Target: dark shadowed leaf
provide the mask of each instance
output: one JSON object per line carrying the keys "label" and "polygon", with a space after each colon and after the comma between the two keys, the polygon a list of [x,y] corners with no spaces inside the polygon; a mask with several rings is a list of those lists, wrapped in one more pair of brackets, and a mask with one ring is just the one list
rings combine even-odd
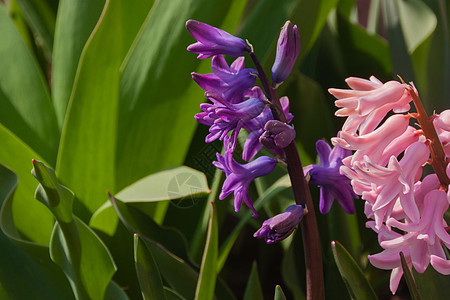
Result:
{"label": "dark shadowed leaf", "polygon": [[151,253],[145,244],[140,238],[138,234],[134,234],[134,257],[136,270],[138,277],[141,289],[142,296],[145,300],[158,299],[165,299],[163,284],[161,278],[158,268],[154,259]]}
{"label": "dark shadowed leaf", "polygon": [[263,299],[263,293],[258,273],[257,264],[255,260],[252,265],[252,267],[250,275],[248,279],[243,299],[245,300],[258,299]]}
{"label": "dark shadowed leaf", "polygon": [[334,259],[344,281],[346,285],[350,295],[352,299],[378,299],[374,292],[372,288],[368,282],[364,274],[361,270],[357,264],[347,251],[340,243],[336,241],[332,241],[331,246],[333,254]]}

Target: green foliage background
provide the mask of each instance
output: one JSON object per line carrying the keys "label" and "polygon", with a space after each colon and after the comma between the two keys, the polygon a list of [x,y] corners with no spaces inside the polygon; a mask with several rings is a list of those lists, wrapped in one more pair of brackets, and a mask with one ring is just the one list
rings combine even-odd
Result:
{"label": "green foliage background", "polygon": [[[221,28],[250,41],[266,69],[271,69],[280,28],[288,18],[299,27],[302,48],[296,68],[281,88],[281,94],[289,95],[303,165],[315,162],[315,140],[335,136],[342,121],[334,116],[333,99],[325,91],[330,87],[345,87],[344,78],[351,76],[367,77],[374,75],[381,80],[395,79],[398,74],[406,81],[414,81],[429,113],[446,109],[450,105],[449,2],[444,0],[375,0],[369,1],[335,0],[231,0],[8,0],[0,2],[0,161],[0,198],[2,202],[0,244],[0,299],[161,299],[210,299],[214,294],[217,299],[304,298],[304,266],[300,233],[278,245],[269,246],[251,237],[264,219],[284,210],[293,201],[283,167],[255,183],[251,194],[262,217],[253,220],[246,208],[234,214],[232,200],[216,201],[223,175],[211,166],[221,144],[204,144],[207,128],[197,125],[193,117],[204,99],[202,90],[191,80],[190,72],[208,73],[210,61],[199,61],[185,48],[194,41],[184,27],[186,20],[195,19]],[[324,262],[327,299],[375,297],[369,288],[355,291],[356,278],[369,282],[379,298],[388,298],[388,273],[371,267],[366,256],[380,251],[375,234],[365,228],[362,202],[356,199],[357,214],[350,216],[334,205],[330,214],[319,217]],[[424,275],[414,274],[419,292],[424,299],[449,299],[448,279],[429,269]],[[402,284],[398,294],[408,297],[407,286]]]}

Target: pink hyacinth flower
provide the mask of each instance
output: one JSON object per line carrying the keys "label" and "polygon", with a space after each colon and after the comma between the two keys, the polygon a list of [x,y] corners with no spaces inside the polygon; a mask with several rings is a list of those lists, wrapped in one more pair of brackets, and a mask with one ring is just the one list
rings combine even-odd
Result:
{"label": "pink hyacinth flower", "polygon": [[394,110],[395,113],[407,112],[410,108],[409,104],[412,100],[404,85],[395,81],[390,81],[384,84],[373,76],[368,80],[352,77],[345,79],[351,90],[330,88],[329,92],[338,99],[334,104],[340,108],[335,114],[337,116],[348,117],[344,124],[342,131],[354,134],[359,130],[360,134],[366,134],[377,127],[389,111]]}

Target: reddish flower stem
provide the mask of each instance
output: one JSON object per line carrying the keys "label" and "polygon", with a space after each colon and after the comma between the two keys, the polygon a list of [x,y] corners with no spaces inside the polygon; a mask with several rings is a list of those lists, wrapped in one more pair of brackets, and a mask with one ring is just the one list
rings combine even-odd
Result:
{"label": "reddish flower stem", "polygon": [[[284,149],[290,178],[296,204],[304,206],[308,209],[308,213],[304,216],[301,226],[305,257],[306,275],[306,292],[308,300],[320,300],[325,299],[324,288],[322,258],[319,234],[315,212],[309,187],[304,175],[302,165],[295,142],[296,141],[292,141],[289,146]],[[274,119],[286,123],[286,118],[284,113],[275,87],[270,86],[268,79],[259,61],[252,50],[250,55],[258,72],[265,93],[271,103],[271,109]]]}
{"label": "reddish flower stem", "polygon": [[429,118],[420,99],[418,95],[412,86],[407,85],[407,89],[412,98],[417,111],[417,119],[426,138],[429,142],[429,147],[431,155],[431,164],[441,184],[441,188],[447,192],[450,181],[446,173],[447,162],[446,160],[444,151],[435,129],[431,118]]}

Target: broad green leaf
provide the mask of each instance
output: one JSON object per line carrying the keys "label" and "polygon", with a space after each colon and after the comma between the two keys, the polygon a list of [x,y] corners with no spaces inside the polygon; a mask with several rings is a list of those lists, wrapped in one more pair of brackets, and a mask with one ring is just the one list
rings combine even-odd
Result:
{"label": "broad green leaf", "polygon": [[196,283],[198,278],[198,273],[183,260],[180,258],[174,255],[159,245],[153,242],[144,240],[149,250],[154,257],[162,276],[171,288],[183,297],[187,299],[194,299]]}
{"label": "broad green leaf", "polygon": [[128,300],[129,298],[127,294],[124,291],[116,282],[112,281],[111,280],[106,290],[104,299],[113,300]]}
{"label": "broad green leaf", "polygon": [[[161,224],[163,219],[159,217],[158,207],[151,213],[148,212],[149,208],[147,204],[154,202],[159,202],[164,205],[162,215],[164,215],[168,204],[170,203],[166,200],[171,200],[178,205],[184,202],[191,201],[196,197],[210,193],[205,175],[199,171],[183,166],[152,174],[142,179],[141,179],[120,191],[115,197],[124,203],[128,203],[138,209],[153,217],[152,223]],[[93,214],[89,225],[110,235],[114,233],[118,222],[118,218],[111,206],[111,202],[107,201]]]}
{"label": "broad green leaf", "polygon": [[421,298],[419,293],[418,292],[417,287],[415,283],[414,278],[408,266],[403,253],[401,252],[400,251],[401,263],[404,277],[408,287],[410,294],[411,295],[413,300],[420,300]]}
{"label": "broad green leaf", "polygon": [[219,26],[230,4],[228,1],[210,0],[175,0],[171,1],[159,1],[154,4],[122,67],[121,96],[117,150],[117,190],[151,173],[182,163],[188,149],[196,124],[193,116],[198,110],[198,106],[204,98],[201,89],[194,86],[189,75],[198,65],[195,55],[186,51],[186,46],[195,41],[185,28],[185,21],[191,18]]}
{"label": "broad green leaf", "polygon": [[450,289],[444,287],[450,286],[450,276],[441,274],[436,271],[430,264],[423,274],[417,272],[413,269],[412,273],[414,277],[418,291],[422,299],[450,299]]}
{"label": "broad green leaf", "polygon": [[[187,299],[193,299],[195,294],[195,290],[198,279],[198,272],[191,267],[190,260],[187,254],[187,248],[185,238],[176,230],[158,226],[153,220],[143,213],[129,204],[125,204],[113,198],[110,198],[114,205],[115,209],[121,220],[131,233],[138,233],[145,243],[155,260],[165,282],[179,294]],[[226,299],[234,299],[234,297],[227,287],[218,279],[216,289],[218,295],[222,295]]]}
{"label": "broad green leaf", "polygon": [[246,300],[259,299],[263,299],[263,293],[261,285],[259,278],[257,264],[256,262],[257,261],[253,262],[251,271],[246,287],[243,299]]}
{"label": "broad green leaf", "polygon": [[197,197],[204,196],[210,193],[206,177],[202,172],[183,166],[174,168],[155,173],[145,177],[118,192],[115,196],[123,202],[151,202],[167,200],[180,199],[187,197]]}
{"label": "broad green leaf", "polygon": [[331,246],[334,259],[344,281],[347,287],[349,293],[352,299],[377,299],[377,297],[369,283],[361,270],[357,264],[344,247],[340,243],[336,241],[332,241]]}
{"label": "broad green leaf", "polygon": [[[242,29],[239,34],[240,37],[248,40],[253,45],[255,53],[260,61],[264,65],[272,65],[272,61],[269,62],[269,59],[275,50],[280,30],[284,23],[289,19],[299,1],[293,0],[282,0],[278,1],[266,0],[262,0],[257,2],[257,3],[245,21]],[[270,79],[270,74],[266,71],[266,72]]]}
{"label": "broad green leaf", "polygon": [[104,244],[92,230],[75,216],[71,223],[56,223],[51,241],[50,255],[53,261],[61,267],[66,275],[70,280],[73,291],[78,299],[102,299],[116,269],[114,262],[108,250]]}
{"label": "broad green leaf", "polygon": [[134,236],[134,253],[135,265],[141,289],[142,297],[147,300],[156,299],[165,299],[163,285],[158,268],[152,254],[137,233]]}
{"label": "broad green leaf", "polygon": [[[290,20],[298,26],[301,43],[301,51],[298,61],[302,60],[306,55],[314,43],[326,22],[327,17],[330,12],[337,4],[337,0],[326,1],[306,0],[301,1],[289,0],[274,1],[268,0],[263,0],[258,2],[246,21],[240,35],[248,40],[255,47],[255,52],[262,63],[268,67],[272,65],[279,33],[281,28],[286,21]],[[270,18],[270,22],[266,21]]]}
{"label": "broad green leaf", "polygon": [[17,0],[12,0],[8,2],[6,6],[11,19],[13,20],[23,39],[29,48],[29,49],[33,49],[33,43],[31,34],[27,26],[27,24],[24,16],[22,10],[17,2]]}
{"label": "broad green leaf", "polygon": [[142,238],[154,241],[156,241],[164,246],[169,251],[185,260],[190,261],[187,250],[187,242],[185,238],[177,229],[160,226],[150,217],[138,209],[130,205],[121,202],[112,197],[110,199],[120,219],[129,230],[135,233],[139,233]]}
{"label": "broad green leaf", "polygon": [[[223,267],[234,244],[239,234],[242,229],[252,217],[252,212],[249,211],[240,221],[235,227],[232,232],[227,238],[224,243],[220,246],[219,257],[217,267],[219,273]],[[291,186],[289,176],[287,173],[286,175],[282,177],[264,192],[255,202],[254,206],[256,210],[260,209],[267,201],[275,196],[282,191]]]}
{"label": "broad green leaf", "polygon": [[[430,106],[427,102],[434,99],[428,99],[428,92],[433,80],[441,81],[442,79],[439,75],[428,72],[429,64],[430,52],[432,41],[433,37],[437,24],[437,18],[433,11],[422,1],[414,0],[405,1],[397,0],[398,8],[399,18],[403,34],[405,39],[405,43],[411,58],[416,77],[416,84],[420,89],[420,94],[430,114],[435,109],[440,108]],[[439,64],[438,68],[443,68],[444,64]]]}
{"label": "broad green leaf", "polygon": [[124,36],[129,33],[124,31],[124,23],[129,16],[124,16],[121,7],[125,5],[134,5],[129,1],[112,0],[107,1],[100,19],[81,54],[80,62],[70,100],[64,125],[60,149],[58,156],[57,169],[58,176],[63,183],[71,187],[77,196],[78,201],[74,202],[74,212],[86,221],[94,211],[103,204],[106,189],[114,191],[115,165],[115,152],[120,74],[119,69],[126,51],[124,43]]}
{"label": "broad green leaf", "polygon": [[352,74],[361,74],[360,76],[368,77],[375,74],[379,77],[391,76],[392,70],[391,62],[389,54],[389,50],[392,50],[383,39],[376,35],[370,33],[360,26],[351,22],[345,17],[338,13],[336,17],[338,33],[338,40],[340,47],[342,58],[344,61],[347,74],[345,74],[346,77]]}
{"label": "broad green leaf", "polygon": [[0,139],[2,142],[2,147],[0,147],[0,163],[15,171],[20,182],[14,195],[7,199],[3,205],[0,220],[3,229],[9,237],[25,243],[32,242],[41,245],[48,246],[54,222],[53,216],[44,205],[34,199],[34,195],[37,185],[35,178],[31,175],[32,163],[32,159],[36,159],[41,160],[42,158],[26,145],[16,136],[6,128],[0,124]]}
{"label": "broad green leaf", "polygon": [[410,56],[408,55],[408,51],[403,31],[402,30],[398,10],[398,0],[394,1],[390,0],[382,0],[383,13],[390,53],[391,62],[394,74],[401,75],[405,82],[415,81],[415,75]]}
{"label": "broad green leaf", "polygon": [[0,122],[38,153],[52,165],[54,166],[59,139],[59,133],[56,124],[56,118],[50,98],[47,85],[37,63],[5,9],[3,5],[0,5],[0,35],[3,41],[0,45]]}
{"label": "broad green leaf", "polygon": [[[438,112],[447,109],[450,105],[450,39],[449,30],[450,26],[449,19],[450,14],[449,9],[450,5],[444,5],[445,1],[437,0],[424,0],[433,11],[437,19],[437,25],[430,44],[429,46],[428,57],[426,65],[426,75],[427,83],[425,92],[421,86],[420,88],[421,96],[429,113],[435,110]],[[413,59],[415,59],[416,53],[413,53]],[[447,13],[445,13],[445,8],[446,7]]]}
{"label": "broad green leaf", "polygon": [[398,7],[398,15],[408,52],[411,53],[434,32],[437,22],[436,17],[433,12],[423,1],[417,0],[396,0]]}
{"label": "broad green leaf", "polygon": [[32,174],[40,183],[35,194],[36,199],[45,205],[51,210],[58,222],[70,223],[72,220],[72,208],[74,196],[73,192],[63,185],[59,184],[54,170],[46,166],[41,162],[33,159],[33,167]]}
{"label": "broad green leaf", "polygon": [[106,0],[92,0],[88,1],[80,0],[60,0],[57,13],[52,64],[52,96],[59,127],[62,128],[67,107],[74,82],[78,64],[82,51],[98,20]]}
{"label": "broad green leaf", "polygon": [[238,26],[243,16],[243,14],[248,3],[248,0],[233,0],[230,6],[227,14],[225,18],[220,27],[221,29],[230,33],[233,34],[236,29]]}
{"label": "broad green leaf", "polygon": [[301,52],[298,60],[302,60],[306,55],[314,44],[327,21],[327,18],[332,9],[336,7],[339,2],[338,0],[321,1],[311,0],[303,0],[298,2],[293,14],[290,18],[298,26],[301,43]]}
{"label": "broad green leaf", "polygon": [[[15,244],[9,237],[11,233],[11,229],[3,223],[3,216],[2,221],[0,235],[0,280],[4,295],[0,293],[0,298],[5,299],[74,299],[68,282],[62,275],[62,273],[50,260],[48,256],[48,248],[36,245],[31,252],[32,243],[28,243],[28,250],[34,256],[30,256]],[[0,164],[0,204],[4,207],[6,203],[11,201],[18,183],[17,175],[7,168]],[[19,245],[25,245],[25,241],[23,243]]]}
{"label": "broad green leaf", "polygon": [[53,39],[55,28],[55,13],[49,5],[47,1],[37,0],[16,0],[20,6],[29,25],[34,35],[36,40],[36,44],[42,48],[46,57],[47,61],[51,62],[53,43]]}
{"label": "broad green leaf", "polygon": [[275,288],[275,291],[274,300],[287,300],[287,299],[281,287],[282,286],[277,285]]}
{"label": "broad green leaf", "polygon": [[215,288],[216,284],[217,272],[218,243],[218,235],[219,233],[217,219],[217,214],[213,202],[211,202],[212,207],[211,208],[209,224],[208,229],[204,251],[195,295],[195,299],[209,299],[213,298]]}

